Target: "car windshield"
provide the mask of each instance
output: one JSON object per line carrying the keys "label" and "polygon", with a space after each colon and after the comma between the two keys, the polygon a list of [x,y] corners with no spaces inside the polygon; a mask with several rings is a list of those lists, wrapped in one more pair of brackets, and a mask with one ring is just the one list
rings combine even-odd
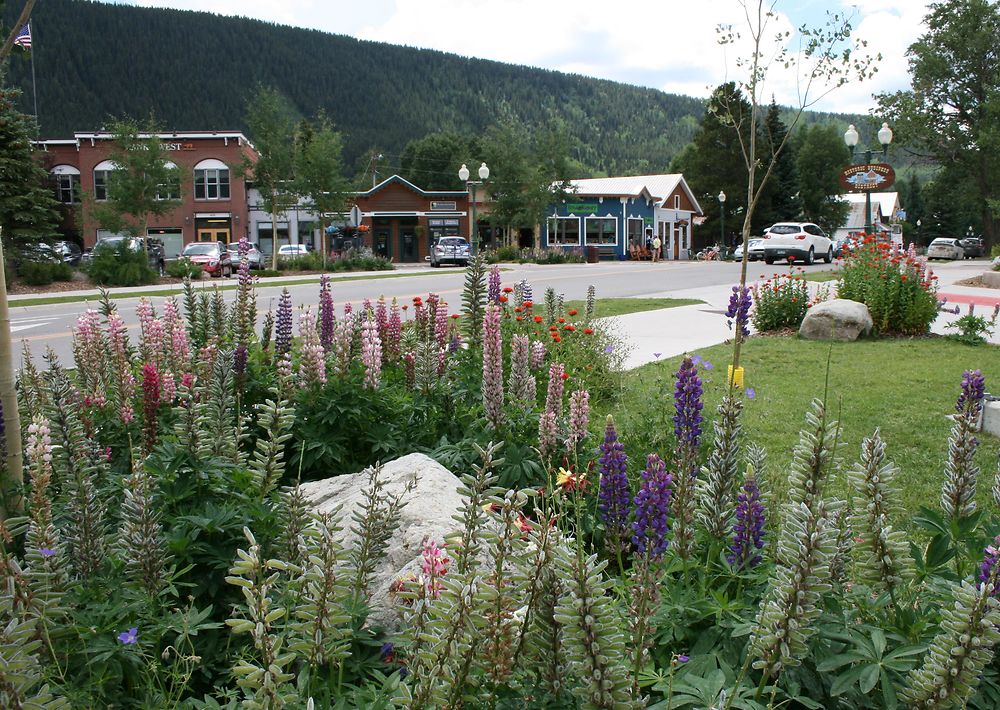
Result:
{"label": "car windshield", "polygon": [[306,251],[304,245],[284,245],[279,248],[279,253],[301,253]]}
{"label": "car windshield", "polygon": [[802,231],[798,225],[786,224],[778,224],[773,226],[768,230],[770,234],[794,234]]}
{"label": "car windshield", "polygon": [[213,255],[217,254],[219,250],[217,245],[211,244],[201,244],[196,243],[187,245],[183,252],[183,256],[202,255]]}
{"label": "car windshield", "polygon": [[949,239],[943,239],[939,238],[934,240],[931,244],[931,246],[954,246],[953,240]]}
{"label": "car windshield", "polygon": [[466,244],[465,239],[455,238],[441,238],[438,243],[440,246],[455,247],[465,246]]}

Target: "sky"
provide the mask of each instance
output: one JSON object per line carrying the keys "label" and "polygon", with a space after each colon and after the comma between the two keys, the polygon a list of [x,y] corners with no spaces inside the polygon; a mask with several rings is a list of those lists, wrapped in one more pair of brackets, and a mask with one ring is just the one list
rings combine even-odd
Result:
{"label": "sky", "polygon": [[[125,4],[201,11],[251,18],[349,36],[592,76],[704,99],[721,82],[744,79],[737,60],[749,54],[747,21],[741,0],[623,0],[617,4],[603,0],[576,0],[572,3],[533,0],[117,0]],[[923,0],[867,0],[857,3],[846,0],[765,0],[777,13],[768,23],[765,47],[774,48],[773,38],[778,32],[790,31],[787,48],[794,52],[802,39],[795,29],[802,26],[823,27],[829,11],[850,14],[856,38],[868,41],[869,52],[882,54],[876,75],[865,82],[852,82],[829,93],[811,91],[808,97],[817,111],[868,113],[874,107],[873,94],[909,89],[905,51],[923,32],[922,23],[928,3]],[[800,106],[802,84],[791,71],[770,71],[761,96],[762,103],[774,98],[782,105]],[[737,45],[722,48],[718,42],[717,27],[728,24],[742,36]],[[746,0],[755,10],[757,2]]]}

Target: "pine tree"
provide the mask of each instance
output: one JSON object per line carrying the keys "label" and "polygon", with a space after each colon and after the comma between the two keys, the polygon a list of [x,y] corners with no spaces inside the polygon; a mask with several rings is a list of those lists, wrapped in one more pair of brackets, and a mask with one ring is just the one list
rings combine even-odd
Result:
{"label": "pine tree", "polygon": [[59,219],[57,210],[59,205],[48,182],[48,174],[33,157],[31,143],[34,127],[32,119],[15,109],[20,91],[0,87],[0,225],[3,229],[4,254],[9,259],[16,259],[26,246],[49,239],[56,234]]}

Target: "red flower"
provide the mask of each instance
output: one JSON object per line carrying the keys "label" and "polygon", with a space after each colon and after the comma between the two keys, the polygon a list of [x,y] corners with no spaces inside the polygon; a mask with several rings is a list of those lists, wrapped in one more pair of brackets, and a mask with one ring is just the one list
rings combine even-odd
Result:
{"label": "red flower", "polygon": [[514,308],[514,311],[518,313],[522,312],[522,308],[519,306]]}
{"label": "red flower", "polygon": [[573,309],[568,311],[568,315],[571,316],[576,316],[578,313],[579,312],[575,309]]}
{"label": "red flower", "polygon": [[460,314],[456,314],[458,313],[454,314],[450,314],[452,315],[450,317],[453,319],[458,319],[460,316]]}
{"label": "red flower", "polygon": [[568,380],[570,376],[569,373],[565,372],[563,372],[561,376],[563,380]]}
{"label": "red flower", "polygon": [[564,326],[564,330],[569,331],[575,331],[575,327],[571,324],[567,324]]}
{"label": "red flower", "polygon": [[408,309],[408,305],[407,304],[403,304],[402,306],[402,310],[406,311]]}
{"label": "red flower", "polygon": [[583,332],[586,334],[593,334],[594,332],[594,330],[590,328],[586,328]]}
{"label": "red flower", "polygon": [[511,287],[505,287],[502,289],[503,293],[509,293],[513,292],[514,289]]}
{"label": "red flower", "polygon": [[508,297],[504,295],[499,296],[499,300],[501,303],[505,303],[508,301]]}
{"label": "red flower", "polygon": [[551,331],[555,331],[559,328],[557,326],[553,325],[549,327],[550,332]]}
{"label": "red flower", "polygon": [[534,302],[530,301],[525,301],[523,304],[526,309],[528,309],[532,308]]}
{"label": "red flower", "polygon": [[557,321],[559,323],[563,323],[565,322],[565,318],[560,317]]}
{"label": "red flower", "polygon": [[537,315],[535,316],[534,317],[534,322],[539,323],[541,323],[543,319],[542,316]]}
{"label": "red flower", "polygon": [[517,316],[516,317],[516,321],[523,321],[523,317],[519,315]]}
{"label": "red flower", "polygon": [[559,343],[557,342],[561,342],[561,337],[557,334],[553,333],[553,341]]}

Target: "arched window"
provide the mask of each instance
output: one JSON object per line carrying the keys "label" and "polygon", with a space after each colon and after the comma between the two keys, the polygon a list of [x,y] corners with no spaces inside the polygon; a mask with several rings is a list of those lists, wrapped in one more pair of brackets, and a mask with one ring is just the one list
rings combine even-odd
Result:
{"label": "arched window", "polygon": [[230,198],[230,185],[229,168],[225,163],[216,159],[207,159],[198,163],[194,169],[194,196],[196,200],[218,200]]}
{"label": "arched window", "polygon": [[55,183],[57,200],[64,204],[75,204],[80,202],[80,172],[76,167],[64,164],[55,166],[50,172],[53,177]]}
{"label": "arched window", "polygon": [[180,200],[180,172],[177,165],[170,161],[165,161],[164,166],[171,171],[171,176],[168,181],[157,185],[156,200]]}
{"label": "arched window", "polygon": [[108,185],[108,177],[111,171],[117,169],[115,163],[109,160],[104,160],[95,166],[93,173],[94,179],[94,199],[97,201],[104,201],[108,199],[107,187]]}

